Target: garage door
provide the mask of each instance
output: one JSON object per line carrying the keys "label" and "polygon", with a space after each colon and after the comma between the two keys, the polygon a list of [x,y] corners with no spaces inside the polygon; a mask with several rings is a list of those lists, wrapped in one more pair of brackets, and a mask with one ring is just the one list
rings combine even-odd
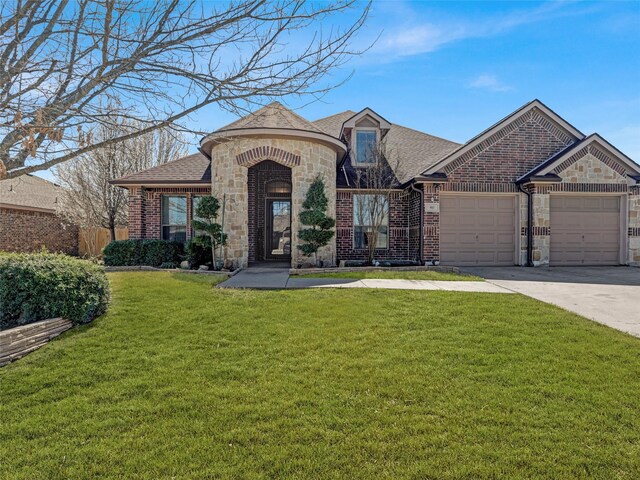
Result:
{"label": "garage door", "polygon": [[459,265],[463,266],[480,265],[514,265],[516,221],[516,200],[515,196],[463,195],[440,195],[440,260],[443,265]]}
{"label": "garage door", "polygon": [[551,232],[550,249],[550,265],[618,265],[620,261],[620,199],[614,196],[571,196],[551,195],[550,204],[550,228]]}

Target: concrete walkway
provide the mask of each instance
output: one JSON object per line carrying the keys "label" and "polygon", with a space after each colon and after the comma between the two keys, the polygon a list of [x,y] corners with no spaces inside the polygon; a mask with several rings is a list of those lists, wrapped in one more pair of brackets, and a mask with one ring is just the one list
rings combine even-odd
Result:
{"label": "concrete walkway", "polygon": [[286,288],[287,283],[289,276],[288,267],[283,268],[271,267],[250,267],[241,271],[227,280],[217,285],[217,288],[236,288],[259,289],[282,289]]}
{"label": "concrete walkway", "polygon": [[520,293],[544,302],[552,304],[573,312],[595,321],[630,334],[640,337],[640,268],[619,266],[621,267],[538,267],[534,268],[516,267],[482,267],[464,268],[465,272],[485,278],[488,283]]}
{"label": "concrete walkway", "polygon": [[467,281],[437,281],[390,279],[361,279],[314,278],[294,276],[289,277],[288,268],[258,267],[251,267],[240,272],[222,283],[218,284],[218,288],[257,289],[271,290],[276,289],[332,288],[364,288],[387,289],[424,290],[438,290],[472,292],[499,293],[514,293],[508,289],[487,282]]}

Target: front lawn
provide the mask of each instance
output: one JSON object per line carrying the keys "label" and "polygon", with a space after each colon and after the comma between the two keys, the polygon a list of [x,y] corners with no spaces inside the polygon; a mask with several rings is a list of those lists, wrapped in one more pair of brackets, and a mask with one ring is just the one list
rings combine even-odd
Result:
{"label": "front lawn", "polygon": [[378,271],[354,271],[330,273],[326,273],[304,274],[299,276],[303,278],[328,278],[351,279],[394,279],[417,280],[435,280],[458,281],[484,281],[482,278],[472,275],[449,272],[442,272],[429,270],[415,271],[382,270]]}
{"label": "front lawn", "polygon": [[76,328],[34,353],[0,371],[0,479],[123,478],[167,479],[236,478],[356,479],[489,478],[640,478],[640,340],[523,296],[432,291],[312,289],[279,291],[213,290],[210,276],[157,272],[110,273],[114,298],[109,313],[88,325]]}

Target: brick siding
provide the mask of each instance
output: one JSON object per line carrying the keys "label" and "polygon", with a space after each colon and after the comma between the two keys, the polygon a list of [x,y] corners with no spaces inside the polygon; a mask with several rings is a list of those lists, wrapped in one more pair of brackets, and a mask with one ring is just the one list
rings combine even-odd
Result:
{"label": "brick siding", "polygon": [[502,129],[444,168],[449,180],[439,185],[425,184],[423,260],[428,261],[439,261],[440,228],[439,192],[515,193],[519,191],[515,181],[530,170],[569,146],[575,140],[559,129],[542,114],[535,109]]}
{"label": "brick siding", "polygon": [[187,197],[187,239],[191,238],[191,220],[192,216],[191,207],[191,197],[199,195],[211,195],[211,189],[208,185],[199,187],[180,187],[148,188],[132,187],[129,191],[129,217],[128,221],[129,229],[129,238],[134,239],[161,239],[161,199],[162,195],[181,195]]}
{"label": "brick siding", "polygon": [[[375,249],[375,259],[396,260],[405,260],[409,258],[409,203],[410,195],[408,191],[394,191],[390,194],[389,211],[389,244],[387,249]],[[358,191],[338,189],[337,193],[336,208],[336,232],[337,260],[364,260],[368,258],[368,249],[354,249],[353,244],[354,229],[353,220],[353,196]]]}
{"label": "brick siding", "polygon": [[59,217],[52,213],[16,209],[0,208],[0,251],[27,252],[37,251],[44,248],[52,252],[61,252],[73,255],[78,255],[78,228],[66,222]]}

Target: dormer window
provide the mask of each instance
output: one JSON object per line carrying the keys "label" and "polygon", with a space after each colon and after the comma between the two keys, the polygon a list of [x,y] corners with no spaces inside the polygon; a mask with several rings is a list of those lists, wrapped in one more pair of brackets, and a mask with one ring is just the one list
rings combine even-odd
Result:
{"label": "dormer window", "polygon": [[378,134],[377,129],[367,129],[357,128],[355,131],[354,154],[355,158],[355,163],[364,165],[375,164],[377,161],[377,144]]}

